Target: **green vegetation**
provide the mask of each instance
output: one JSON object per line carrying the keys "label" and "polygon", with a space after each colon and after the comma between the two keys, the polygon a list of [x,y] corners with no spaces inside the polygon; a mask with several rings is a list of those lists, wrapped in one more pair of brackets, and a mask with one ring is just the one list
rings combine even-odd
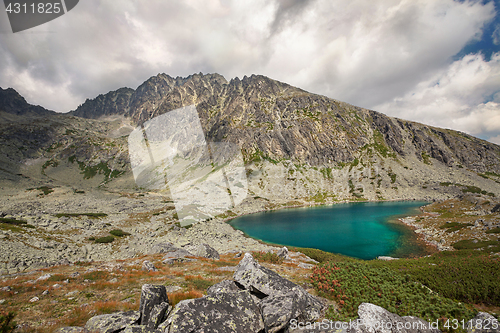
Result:
{"label": "green vegetation", "polygon": [[283,258],[279,257],[276,253],[260,251],[261,252],[253,252],[252,254],[257,261],[262,262],[266,262],[274,264],[280,264],[283,262]]}
{"label": "green vegetation", "polygon": [[388,174],[391,179],[391,183],[395,183],[396,181],[396,179],[397,175],[393,173],[388,173]]}
{"label": "green vegetation", "polygon": [[26,221],[22,220],[18,220],[10,218],[0,218],[0,229],[13,231],[15,232],[19,232],[23,230],[17,227],[22,227],[34,229],[36,227],[35,226],[28,224]]}
{"label": "green vegetation", "polygon": [[428,165],[432,164],[430,160],[431,156],[426,153],[427,152],[422,152],[421,154],[423,162]]}
{"label": "green vegetation", "polygon": [[106,183],[112,179],[118,177],[124,173],[124,171],[114,170],[110,169],[106,162],[103,161],[96,165],[92,166],[88,166],[83,162],[78,161],[75,155],[68,157],[68,161],[71,163],[77,162],[81,171],[84,176],[84,179],[90,179],[99,174],[103,174],[105,179],[104,179],[103,183]]}
{"label": "green vegetation", "polygon": [[447,223],[439,227],[442,229],[447,229],[446,232],[452,232],[460,230],[469,226],[473,226],[473,224],[467,223],[462,223],[455,222],[451,223]]}
{"label": "green vegetation", "polygon": [[40,195],[47,195],[53,192],[54,192],[53,188],[48,186],[40,186],[42,187],[34,188],[29,188],[26,190],[30,191],[33,190],[37,190],[42,191],[42,194]]}
{"label": "green vegetation", "polygon": [[15,314],[14,312],[10,312],[6,314],[0,312],[0,333],[9,333],[14,332],[15,328],[16,330],[17,323],[13,321]]}
{"label": "green vegetation", "polygon": [[109,243],[113,242],[115,238],[112,236],[106,236],[98,238],[93,242],[98,243]]}
{"label": "green vegetation", "polygon": [[100,218],[105,217],[108,215],[104,213],[59,213],[54,215],[54,216],[59,218],[62,217],[76,217],[85,216],[91,218]]}
{"label": "green vegetation", "polygon": [[480,188],[476,186],[457,184],[459,183],[441,182],[440,185],[448,187],[449,186],[455,186],[464,187],[462,190],[463,193],[470,193],[487,195],[495,198],[495,194],[490,192],[485,191]]}
{"label": "green vegetation", "polygon": [[500,252],[500,241],[498,240],[481,241],[475,240],[461,240],[451,245],[456,249],[459,250],[475,250],[483,248],[487,248],[487,252]]}
{"label": "green vegetation", "polygon": [[487,232],[486,230],[486,233],[491,234],[496,233],[500,233],[500,227],[496,227],[496,228],[488,230]]}
{"label": "green vegetation", "polygon": [[205,290],[212,286],[214,283],[213,281],[204,279],[199,275],[195,276],[185,276],[187,287],[191,289],[201,290]]}
{"label": "green vegetation", "polygon": [[[373,303],[401,316],[410,315],[417,316],[429,321],[446,318],[460,318],[469,319],[474,316],[474,312],[468,309],[463,305],[441,296],[430,290],[408,274],[401,273],[388,267],[378,267],[363,263],[329,262],[314,269],[311,277],[311,281],[321,295],[334,299],[340,307],[339,313],[332,309],[327,312],[328,319],[346,321],[357,318],[357,310],[360,304],[364,302]],[[445,321],[440,321],[441,327]]]}
{"label": "green vegetation", "polygon": [[126,232],[122,231],[124,230],[118,229],[113,229],[115,230],[111,230],[109,233],[114,236],[118,237],[122,237],[130,235],[130,233]]}

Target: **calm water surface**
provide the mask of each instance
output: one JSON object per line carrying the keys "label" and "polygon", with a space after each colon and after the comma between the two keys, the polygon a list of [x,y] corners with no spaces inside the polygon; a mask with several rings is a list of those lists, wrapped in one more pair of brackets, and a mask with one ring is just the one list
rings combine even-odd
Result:
{"label": "calm water surface", "polygon": [[372,259],[382,255],[405,257],[424,254],[426,250],[417,243],[414,233],[408,228],[397,221],[397,218],[420,213],[418,208],[428,203],[411,201],[413,202],[372,202],[337,204],[330,206],[285,209],[242,216],[234,219],[229,223],[235,228],[241,230],[251,237],[270,243],[291,246],[314,248],[329,252],[338,253],[363,259]]}

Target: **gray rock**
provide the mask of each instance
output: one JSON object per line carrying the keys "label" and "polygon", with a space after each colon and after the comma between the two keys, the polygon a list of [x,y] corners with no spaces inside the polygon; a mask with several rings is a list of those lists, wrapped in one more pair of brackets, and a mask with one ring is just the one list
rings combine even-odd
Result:
{"label": "gray rock", "polygon": [[378,260],[389,261],[393,260],[397,260],[400,258],[396,258],[388,256],[378,256],[377,258]]}
{"label": "gray rock", "polygon": [[165,332],[156,329],[152,329],[146,326],[140,325],[129,325],[131,326],[127,326],[123,331],[120,331],[120,333],[163,333]]}
{"label": "gray rock", "polygon": [[237,291],[239,292],[219,293],[213,295],[195,299],[184,300],[178,303],[167,321],[160,325],[159,329],[165,332],[182,332],[204,332],[223,333],[264,332],[264,325],[260,311],[248,291]]}
{"label": "gray rock", "polygon": [[224,293],[241,291],[242,290],[234,281],[230,280],[224,280],[210,287],[206,290],[207,295],[214,295],[218,293]]}
{"label": "gray rock", "polygon": [[151,312],[155,306],[160,304],[164,302],[168,303],[168,299],[165,286],[161,285],[154,285],[146,284],[142,286],[140,305],[139,309],[141,316],[140,324],[144,325],[148,324]]}
{"label": "gray rock", "polygon": [[9,286],[4,286],[6,287],[2,287],[0,290],[5,292],[9,292],[13,289]]}
{"label": "gray rock", "polygon": [[300,295],[299,299],[304,296],[307,300],[306,305],[301,311],[298,317],[306,321],[314,321],[320,318],[324,309],[324,305],[317,299],[308,293],[301,287],[294,283],[282,277],[273,271],[266,268],[258,264],[254,259],[250,253],[246,253],[243,259],[241,260],[233,277],[235,281],[260,299],[267,297],[281,296],[292,291]]}
{"label": "gray rock", "polygon": [[500,324],[496,318],[490,314],[483,312],[479,312],[474,318],[467,322],[467,333],[495,333],[500,332]]}
{"label": "gray rock", "polygon": [[168,259],[172,259],[183,258],[187,256],[193,256],[193,254],[183,249],[180,249],[176,248],[176,249],[172,251],[166,252],[164,257],[162,259],[164,260]]}
{"label": "gray rock", "polygon": [[108,314],[96,316],[89,319],[85,325],[85,329],[91,332],[108,333],[112,333],[120,331],[126,327],[130,325],[137,324],[139,320],[141,315],[139,311],[126,311],[112,314]]}
{"label": "gray rock", "polygon": [[152,262],[145,260],[142,265],[142,270],[145,271],[157,271],[157,269]]}
{"label": "gray rock", "polygon": [[207,244],[198,244],[200,245],[191,246],[187,246],[185,249],[190,253],[191,253],[195,256],[200,257],[204,257],[206,258],[219,260],[220,256],[218,252],[213,248]]}
{"label": "gray rock", "polygon": [[358,315],[361,324],[355,329],[356,332],[363,333],[376,333],[397,332],[399,327],[399,332],[416,333],[421,333],[425,332],[430,333],[437,333],[442,332],[436,328],[431,328],[431,324],[419,318],[410,316],[401,317],[396,314],[394,314],[379,306],[369,303],[362,303],[358,308]]}
{"label": "gray rock", "polygon": [[150,316],[148,322],[146,326],[149,328],[154,329],[158,328],[159,325],[165,321],[172,309],[172,306],[167,302],[162,302],[161,304],[155,305],[151,311]]}
{"label": "gray rock", "polygon": [[313,264],[304,263],[300,263],[299,262],[298,267],[305,269],[311,269],[315,267],[315,265]]}
{"label": "gray rock", "polygon": [[300,318],[303,310],[307,307],[307,299],[306,294],[299,292],[296,290],[292,290],[288,292],[264,298],[260,305],[265,326],[267,332],[272,333],[278,332],[287,327],[292,319]]}
{"label": "gray rock", "polygon": [[287,248],[288,247],[283,247],[278,251],[277,256],[281,258],[286,260],[290,260],[289,252]]}
{"label": "gray rock", "polygon": [[177,248],[171,243],[156,243],[152,248],[149,254],[165,253],[175,251]]}
{"label": "gray rock", "polygon": [[162,261],[163,264],[167,265],[172,265],[176,263],[182,263],[187,262],[196,261],[196,259],[188,258],[167,258]]}
{"label": "gray rock", "polygon": [[54,331],[54,333],[86,333],[88,332],[85,328],[79,327],[63,327]]}

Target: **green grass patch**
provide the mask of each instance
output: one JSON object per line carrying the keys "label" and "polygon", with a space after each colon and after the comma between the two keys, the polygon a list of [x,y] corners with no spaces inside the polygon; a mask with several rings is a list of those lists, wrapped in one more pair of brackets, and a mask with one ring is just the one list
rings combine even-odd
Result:
{"label": "green grass patch", "polygon": [[424,163],[425,164],[430,165],[431,163],[430,158],[432,157],[425,152],[422,152],[421,155],[422,159]]}
{"label": "green grass patch", "polygon": [[210,287],[215,284],[213,281],[204,279],[200,276],[199,275],[197,276],[186,276],[186,283],[188,288],[199,290],[206,290]]}
{"label": "green grass patch", "polygon": [[20,232],[24,230],[18,227],[21,227],[35,229],[35,226],[28,224],[26,221],[9,218],[0,218],[0,229],[5,230],[9,230],[15,232]]}
{"label": "green grass patch", "polygon": [[112,236],[106,236],[98,238],[93,242],[98,243],[109,243],[113,242],[115,238]]}
{"label": "green grass patch", "polygon": [[[328,319],[346,321],[357,318],[357,310],[360,304],[364,302],[373,303],[401,316],[411,315],[420,317],[428,321],[434,321],[440,318],[451,318],[470,319],[476,314],[472,311],[467,309],[463,304],[455,302],[430,291],[419,282],[407,274],[402,273],[388,267],[377,267],[364,263],[329,262],[314,269],[310,278],[312,283],[321,295],[334,299],[339,306],[339,312],[330,308],[327,314]],[[441,330],[445,321],[440,321]]]}
{"label": "green grass patch", "polygon": [[283,258],[279,257],[276,253],[260,251],[261,252],[253,252],[252,254],[257,261],[262,262],[266,262],[274,264],[280,264],[283,262]]}
{"label": "green grass patch", "polygon": [[361,262],[361,260],[346,256],[339,254],[332,253],[323,251],[318,249],[310,248],[289,247],[289,250],[295,252],[300,252],[313,259],[321,263],[325,263],[329,261],[344,262]]}
{"label": "green grass patch", "polygon": [[500,233],[500,227],[496,227],[496,228],[488,230],[487,232],[486,230],[486,233],[491,234],[496,233]]}
{"label": "green grass patch", "polygon": [[113,229],[115,230],[111,230],[109,233],[114,236],[119,237],[129,236],[131,234],[120,229]]}
{"label": "green grass patch", "polygon": [[481,241],[473,240],[467,239],[469,240],[462,240],[452,244],[453,247],[458,250],[468,250],[484,248],[488,248],[489,252],[499,252],[500,250],[500,241],[498,240]]}
{"label": "green grass patch", "polygon": [[111,276],[109,272],[103,271],[95,271],[87,273],[86,273],[81,276],[83,280],[100,281],[105,281],[109,280]]}
{"label": "green grass patch", "polygon": [[442,229],[448,229],[445,231],[449,232],[452,232],[460,230],[469,226],[473,226],[473,224],[467,223],[462,223],[454,222],[452,223],[446,223],[443,225],[439,227]]}

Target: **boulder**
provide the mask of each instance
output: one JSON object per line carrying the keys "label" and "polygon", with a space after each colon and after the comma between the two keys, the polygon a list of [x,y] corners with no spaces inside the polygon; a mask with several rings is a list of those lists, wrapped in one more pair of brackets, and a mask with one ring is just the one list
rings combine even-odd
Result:
{"label": "boulder", "polygon": [[224,280],[210,287],[206,290],[207,295],[214,295],[218,293],[224,293],[241,291],[242,290],[234,281],[230,280]]}
{"label": "boulder", "polygon": [[140,305],[139,309],[141,316],[140,325],[147,325],[149,321],[151,313],[154,307],[164,302],[168,303],[168,299],[166,291],[166,287],[162,285],[156,285],[146,284],[142,286]]}
{"label": "boulder", "polygon": [[145,271],[157,271],[157,269],[152,262],[145,260],[142,265],[142,270]]}
{"label": "boulder", "polygon": [[[258,264],[254,259],[251,254],[246,253],[244,257],[240,262],[233,276],[234,281],[242,286],[260,299],[264,299],[268,297],[280,296],[280,302],[285,302],[283,299],[284,295],[293,296],[290,301],[295,305],[288,308],[292,309],[295,306],[299,307],[305,305],[304,307],[300,308],[299,315],[294,318],[306,321],[314,321],[320,318],[324,309],[324,306],[321,302],[298,285],[282,277],[273,271]],[[305,298],[305,304],[302,302]]]}
{"label": "boulder", "polygon": [[288,326],[291,320],[301,317],[302,312],[307,306],[307,299],[306,294],[299,292],[296,290],[292,290],[288,292],[264,298],[261,302],[260,306],[266,329],[267,332],[272,333],[278,332]]}
{"label": "boulder", "polygon": [[90,332],[109,333],[119,332],[127,326],[137,324],[139,320],[141,315],[139,311],[127,311],[125,312],[117,312],[119,313],[101,315],[90,318],[85,325],[85,329]]}
{"label": "boulder", "polygon": [[155,329],[162,323],[163,323],[168,316],[172,309],[172,306],[167,302],[162,302],[162,303],[155,305],[151,311],[149,318],[149,319],[146,325],[148,328]]}
{"label": "boulder", "polygon": [[466,328],[468,333],[496,333],[500,332],[500,322],[492,315],[485,312],[479,312],[474,318],[467,322]]}
{"label": "boulder", "polygon": [[219,260],[220,256],[218,252],[213,248],[207,244],[197,244],[199,245],[194,245],[186,246],[185,248],[188,252],[193,254],[195,256],[200,257],[204,257],[206,258]]}
{"label": "boulder", "polygon": [[400,317],[398,314],[394,314],[379,306],[369,303],[362,303],[358,308],[359,323],[361,324],[354,328],[357,333],[387,333],[394,332],[419,333],[440,333],[441,331],[436,328],[432,328],[431,324],[419,318],[410,316]]}
{"label": "boulder", "polygon": [[123,331],[120,331],[120,333],[163,333],[165,332],[156,329],[152,329],[146,326],[140,325],[129,325],[131,326],[127,326]]}
{"label": "boulder", "polygon": [[89,332],[85,329],[81,327],[63,327],[54,331],[54,333],[86,333]]}
{"label": "boulder", "polygon": [[283,247],[278,251],[277,256],[285,260],[290,260],[289,252],[287,248],[288,247]]}
{"label": "boulder", "polygon": [[248,291],[241,291],[224,293],[222,292],[216,294],[195,299],[184,300],[178,303],[166,322],[160,325],[159,329],[164,332],[202,332],[225,333],[239,333],[248,332],[257,333],[264,332],[264,325],[260,311]]}

